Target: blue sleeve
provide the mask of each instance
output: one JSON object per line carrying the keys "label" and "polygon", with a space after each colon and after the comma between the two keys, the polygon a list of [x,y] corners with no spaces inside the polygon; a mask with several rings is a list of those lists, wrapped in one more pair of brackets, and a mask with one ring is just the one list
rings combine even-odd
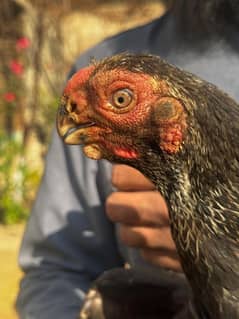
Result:
{"label": "blue sleeve", "polygon": [[93,161],[86,158],[83,154],[79,146],[65,146],[55,132],[49,150],[46,162],[45,172],[24,236],[19,258],[20,264],[25,274],[22,281],[17,302],[17,308],[21,319],[48,319],[52,318],[65,319],[76,318],[86,291],[94,279],[105,270],[123,264],[118,251],[115,236],[115,231],[111,223],[107,220],[104,210],[104,200],[111,191],[110,177],[111,173],[111,167],[109,163],[104,161]]}

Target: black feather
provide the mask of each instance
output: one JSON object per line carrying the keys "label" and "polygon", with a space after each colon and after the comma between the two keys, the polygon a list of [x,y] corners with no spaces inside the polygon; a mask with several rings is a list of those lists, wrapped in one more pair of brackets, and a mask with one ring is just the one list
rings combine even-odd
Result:
{"label": "black feather", "polygon": [[126,69],[132,72],[148,74],[157,80],[167,82],[168,96],[178,99],[184,106],[187,117],[187,132],[181,151],[174,155],[163,153],[153,141],[141,141],[144,156],[137,161],[127,163],[137,168],[153,181],[158,189],[165,197],[169,207],[173,234],[182,263],[185,272],[194,292],[194,299],[198,313],[212,319],[232,319],[239,318],[239,236],[239,105],[226,94],[213,85],[193,75],[167,63],[158,57],[147,55],[138,55],[124,54],[111,58],[107,58],[97,65],[94,74],[117,68]]}

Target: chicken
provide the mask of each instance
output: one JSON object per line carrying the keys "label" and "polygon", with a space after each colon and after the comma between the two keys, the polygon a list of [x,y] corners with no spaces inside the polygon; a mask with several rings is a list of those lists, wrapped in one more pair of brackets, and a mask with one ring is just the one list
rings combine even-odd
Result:
{"label": "chicken", "polygon": [[[116,268],[108,270],[98,277],[87,294],[85,301],[80,314],[80,319],[156,319],[160,318],[165,319],[184,319],[186,310],[185,305],[186,296],[188,285],[187,287],[183,276],[175,276],[175,273],[164,270],[160,275],[156,271],[144,266],[124,268]],[[184,290],[181,289],[183,285]]]}
{"label": "chicken", "polygon": [[213,85],[168,63],[157,56],[128,54],[127,53],[104,59],[77,72],[69,81],[64,91],[58,114],[57,123],[59,133],[66,144],[83,144],[84,154],[93,159],[106,159],[112,162],[127,164],[138,169],[153,182],[166,200],[169,210],[172,234],[179,254],[182,266],[192,290],[192,302],[199,318],[228,319],[239,318],[239,151],[239,106],[234,100]]}

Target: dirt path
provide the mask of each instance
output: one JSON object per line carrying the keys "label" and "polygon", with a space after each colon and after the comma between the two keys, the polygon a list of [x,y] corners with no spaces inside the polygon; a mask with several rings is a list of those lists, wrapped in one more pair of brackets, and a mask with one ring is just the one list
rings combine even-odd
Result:
{"label": "dirt path", "polygon": [[16,225],[12,226],[0,226],[0,290],[0,319],[14,319],[18,318],[15,312],[14,308],[14,304],[19,285],[19,281],[21,277],[21,273],[18,267],[17,262],[17,257],[20,243],[24,229],[24,225]]}

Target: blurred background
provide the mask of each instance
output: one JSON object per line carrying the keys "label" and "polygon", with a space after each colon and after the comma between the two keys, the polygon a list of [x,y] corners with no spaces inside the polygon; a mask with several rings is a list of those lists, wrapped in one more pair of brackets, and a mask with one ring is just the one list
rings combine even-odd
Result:
{"label": "blurred background", "polygon": [[21,274],[17,264],[17,255],[25,224],[29,215],[44,167],[44,161],[55,120],[55,114],[66,77],[71,66],[78,55],[83,51],[105,38],[122,31],[149,21],[163,13],[164,7],[162,1],[128,0],[124,1],[80,0],[0,0],[0,7],[0,262],[1,266],[0,277],[0,318],[7,319],[17,318],[14,308],[14,304]]}

